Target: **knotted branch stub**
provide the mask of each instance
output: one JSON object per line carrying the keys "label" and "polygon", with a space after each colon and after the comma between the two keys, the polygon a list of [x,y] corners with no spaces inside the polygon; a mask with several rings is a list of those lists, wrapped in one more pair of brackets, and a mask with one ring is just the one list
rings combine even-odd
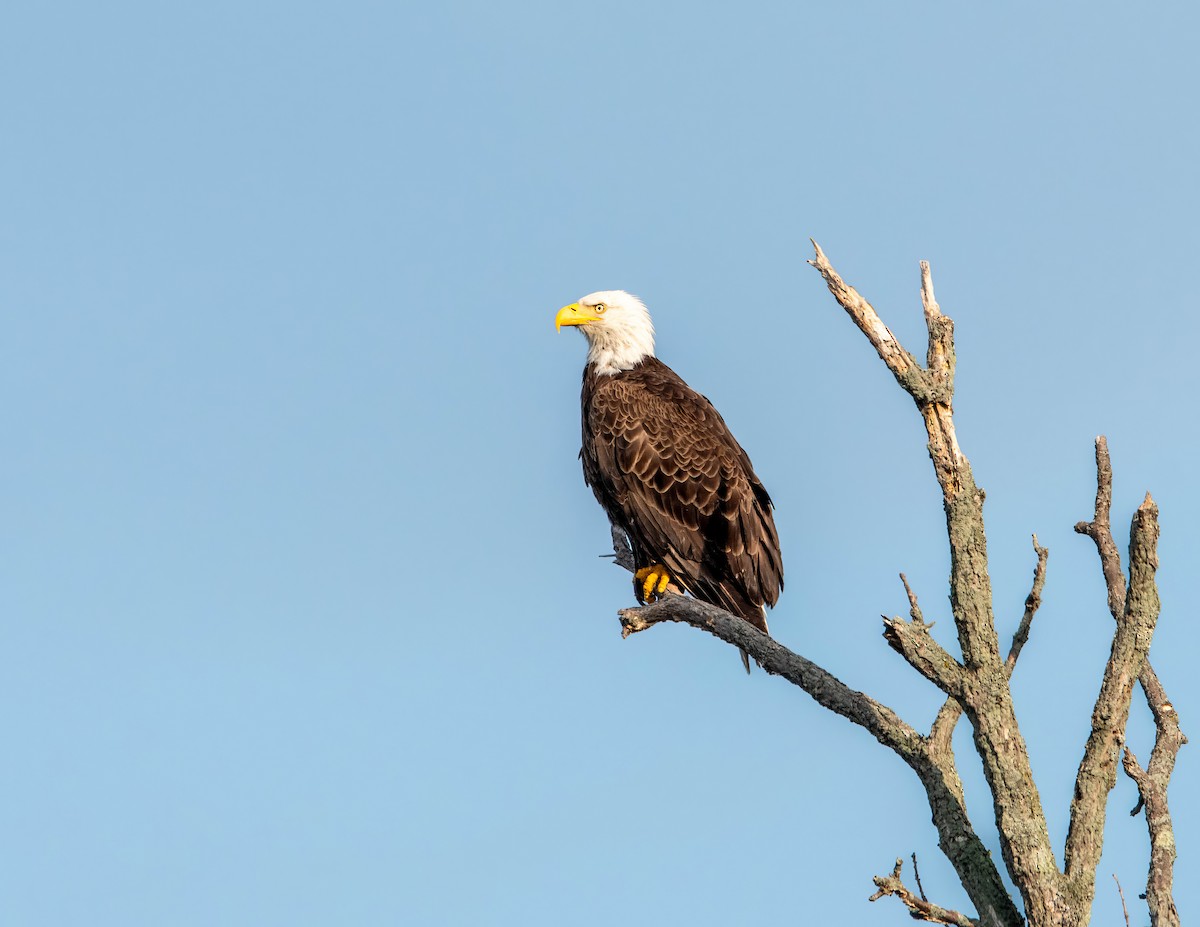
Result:
{"label": "knotted branch stub", "polygon": [[949,696],[959,698],[963,693],[965,678],[965,669],[928,632],[932,626],[918,616],[908,620],[896,617],[881,616],[884,624],[883,636],[891,648],[897,651],[915,669]]}
{"label": "knotted branch stub", "polygon": [[958,927],[980,927],[978,922],[957,911],[936,905],[915,894],[905,886],[900,877],[904,861],[898,857],[891,875],[872,877],[878,890],[867,899],[872,902],[887,896],[895,896],[907,907],[911,916],[915,919]]}

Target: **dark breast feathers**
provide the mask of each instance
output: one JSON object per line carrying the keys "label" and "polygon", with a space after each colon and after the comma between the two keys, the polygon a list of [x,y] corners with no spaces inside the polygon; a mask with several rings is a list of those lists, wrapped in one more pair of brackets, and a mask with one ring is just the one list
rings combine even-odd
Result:
{"label": "dark breast feathers", "polygon": [[711,403],[696,392],[662,362],[650,356],[631,369],[614,375],[597,375],[590,365],[584,371],[582,399],[583,448],[581,453],[585,480],[613,522],[628,533],[638,567],[661,563],[698,599],[723,607],[766,632],[763,604],[774,605],[783,586],[782,564],[770,498],[754,472],[749,459]]}

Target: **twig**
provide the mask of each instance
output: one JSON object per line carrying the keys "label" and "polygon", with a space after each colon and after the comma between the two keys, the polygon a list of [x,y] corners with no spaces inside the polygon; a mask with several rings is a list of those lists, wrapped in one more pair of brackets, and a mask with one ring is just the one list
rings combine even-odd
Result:
{"label": "twig", "polygon": [[978,922],[957,911],[941,907],[913,894],[901,881],[902,860],[898,857],[893,870],[890,876],[876,876],[872,879],[878,890],[867,899],[873,903],[883,897],[891,895],[900,899],[909,910],[910,915],[915,919],[958,927],[978,927]]}
{"label": "twig", "polygon": [[[1028,640],[1033,618],[1041,604],[1041,595],[1045,584],[1048,549],[1040,546],[1034,533],[1033,546],[1037,557],[1032,588],[1026,600],[1024,613],[1015,632],[1004,667],[1007,676],[1011,677],[1021,651]],[[961,715],[961,707],[952,695],[939,712],[930,736],[948,748],[949,738],[958,719]],[[913,620],[914,630],[929,629],[934,623],[925,623],[916,596],[904,573],[899,573],[910,605],[910,615]],[[893,647],[905,653],[893,640],[900,641],[899,629],[894,623],[900,619],[890,620],[885,618],[885,636]],[[918,666],[923,675],[928,675]],[[946,654],[946,660],[952,659]]]}
{"label": "twig", "polygon": [[949,694],[962,693],[962,668],[928,633],[935,623],[925,623],[916,595],[902,571],[899,575],[905,590],[910,606],[911,621],[906,622],[899,618],[889,619],[886,615],[882,616],[885,629],[884,636],[890,646],[898,652],[921,673]]}
{"label": "twig", "polygon": [[1010,650],[1005,662],[1007,672],[1010,678],[1021,651],[1028,640],[1033,618],[1041,603],[1041,595],[1045,583],[1048,549],[1040,546],[1035,533],[1032,537],[1033,546],[1037,559],[1032,587],[1025,603],[1025,611],[1014,634]]}
{"label": "twig", "polygon": [[1130,927],[1130,919],[1122,888],[1118,879],[1114,872],[1112,876],[1117,886],[1121,902],[1126,927]]}
{"label": "twig", "polygon": [[911,855],[914,871],[914,876],[921,898],[926,901],[928,900],[923,888],[920,878],[916,851],[914,851]]}
{"label": "twig", "polygon": [[[913,620],[924,624],[924,620],[918,602],[917,597],[909,584],[905,575],[902,571],[899,576],[905,589],[908,600],[910,604],[910,616]],[[925,627],[932,627],[934,623],[929,623]]]}
{"label": "twig", "polygon": [[625,531],[612,523],[611,530],[615,564],[632,573],[636,572],[637,568],[630,543]]}

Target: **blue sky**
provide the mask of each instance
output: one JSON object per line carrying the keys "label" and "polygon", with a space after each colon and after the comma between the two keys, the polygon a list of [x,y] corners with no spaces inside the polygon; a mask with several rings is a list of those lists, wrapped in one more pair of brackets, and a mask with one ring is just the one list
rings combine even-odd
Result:
{"label": "blue sky", "polygon": [[[655,314],[661,356],[721,408],[775,499],[789,585],[770,622],[776,637],[926,728],[940,700],[882,642],[878,615],[904,613],[904,570],[950,646],[943,517],[917,414],[805,263],[811,235],[913,351],[923,351],[917,261],[931,260],[940,304],[958,323],[958,434],[984,488],[1000,636],[1015,629],[1033,568],[1032,531],[1051,549],[1046,599],[1014,680],[1017,703],[1057,847],[1112,628],[1093,548],[1071,528],[1092,511],[1094,435],[1107,434],[1117,472],[1113,530],[1121,541],[1146,489],[1162,506],[1162,619],[1152,659],[1192,734],[1200,714],[1197,677],[1196,402],[1197,12],[1186,4],[830,5],[221,3],[9,4],[0,18],[0,305],[3,309],[0,489],[0,681],[6,760],[0,767],[0,920],[12,925],[723,924],[795,918],[886,925],[908,920],[897,902],[866,903],[872,877],[915,850],[932,899],[965,908],[913,775],[870,739],[778,679],[744,675],[732,650],[690,629],[667,626],[622,642],[614,612],[631,602],[627,577],[603,560],[608,531],[576,462],[582,339],[552,330],[556,308],[596,288],[636,291]],[[1124,777],[1114,790],[1094,920],[1117,923],[1116,873],[1140,923],[1147,836]],[[1200,904],[1192,879],[1200,829],[1196,765],[1185,748],[1171,794],[1180,849],[1177,899],[1184,918]],[[989,804],[963,726],[959,754],[977,825],[996,850]],[[1136,698],[1131,742],[1145,761],[1153,731]]]}

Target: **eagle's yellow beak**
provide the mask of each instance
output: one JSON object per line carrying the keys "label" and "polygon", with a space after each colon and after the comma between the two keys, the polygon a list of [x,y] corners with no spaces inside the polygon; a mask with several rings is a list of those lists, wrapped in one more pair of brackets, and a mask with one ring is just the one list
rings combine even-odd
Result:
{"label": "eagle's yellow beak", "polygon": [[591,310],[575,302],[561,308],[555,318],[556,331],[560,330],[562,326],[577,326],[596,321],[601,318]]}

